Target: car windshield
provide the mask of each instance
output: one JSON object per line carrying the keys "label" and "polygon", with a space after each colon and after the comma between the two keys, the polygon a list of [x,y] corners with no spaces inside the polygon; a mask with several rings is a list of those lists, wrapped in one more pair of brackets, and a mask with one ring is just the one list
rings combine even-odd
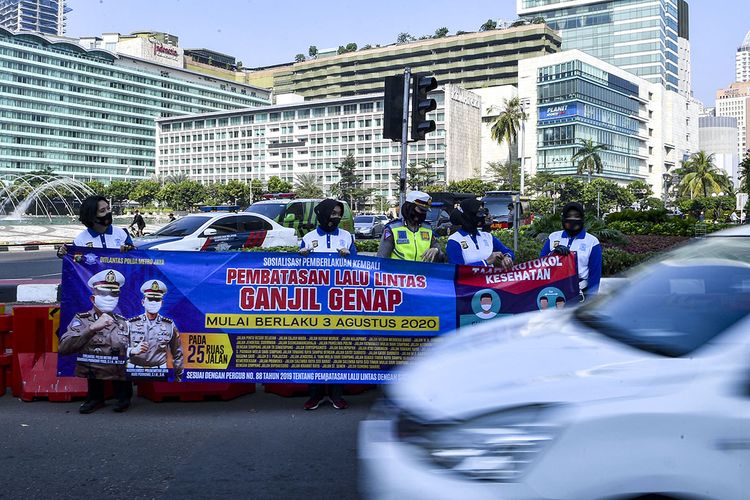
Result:
{"label": "car windshield", "polygon": [[430,222],[437,220],[440,215],[443,208],[442,206],[434,206],[432,207],[431,207],[426,216],[426,220]]}
{"label": "car windshield", "polygon": [[485,198],[484,202],[484,206],[488,209],[490,214],[494,217],[500,217],[507,216],[509,212],[508,206],[512,201],[511,196],[506,198]]}
{"label": "car windshield", "polygon": [[684,247],[668,254],[660,262],[642,267],[634,276],[629,283],[577,310],[575,318],[605,335],[642,350],[670,357],[686,356],[750,315],[750,241],[750,237],[717,237]]}
{"label": "car windshield", "polygon": [[190,216],[188,217],[184,217],[172,222],[152,234],[155,236],[160,236],[183,237],[193,233],[201,226],[212,218],[211,216]]}
{"label": "car windshield", "polygon": [[375,217],[371,216],[358,216],[354,218],[354,222],[358,224],[369,224],[373,223]]}
{"label": "car windshield", "polygon": [[257,203],[248,207],[245,212],[257,213],[265,216],[273,220],[279,221],[279,219],[285,208],[287,204],[285,203]]}

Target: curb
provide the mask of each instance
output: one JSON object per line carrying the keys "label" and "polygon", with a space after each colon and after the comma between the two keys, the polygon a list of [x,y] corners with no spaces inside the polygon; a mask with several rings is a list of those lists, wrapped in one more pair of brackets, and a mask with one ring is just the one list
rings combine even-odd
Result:
{"label": "curb", "polygon": [[0,245],[0,253],[7,252],[22,252],[27,251],[50,250],[56,250],[62,243],[45,243],[33,242],[35,243],[20,244],[4,245]]}
{"label": "curb", "polygon": [[60,292],[61,288],[58,283],[47,283],[43,284],[37,283],[25,283],[23,284],[0,284],[0,303],[55,303],[60,301]]}

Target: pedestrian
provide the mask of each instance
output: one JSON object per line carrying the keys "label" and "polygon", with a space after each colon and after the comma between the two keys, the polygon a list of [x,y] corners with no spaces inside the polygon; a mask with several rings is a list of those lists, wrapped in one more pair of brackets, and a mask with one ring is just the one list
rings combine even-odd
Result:
{"label": "pedestrian", "polygon": [[170,212],[168,215],[169,219],[169,222],[172,222],[176,220],[176,219],[174,214]]}
{"label": "pedestrian", "polygon": [[173,320],[158,314],[163,304],[163,299],[167,292],[167,287],[161,280],[148,280],[142,284],[140,290],[143,295],[142,304],[144,308],[144,313],[128,320],[130,335],[128,369],[140,370],[144,371],[143,375],[165,377],[168,371],[167,354],[171,355],[173,362],[174,380],[178,382],[182,380],[182,376],[184,369],[184,357],[179,332]]}
{"label": "pedestrian", "polygon": [[739,220],[739,217],[736,212],[732,211],[731,216],[730,214],[730,219],[733,224],[737,224]]}
{"label": "pedestrian", "polygon": [[[300,243],[300,254],[305,255],[312,253],[336,253],[342,256],[357,256],[354,236],[347,231],[338,227],[344,212],[344,205],[339,201],[331,199],[325,199],[315,206],[314,211],[317,217],[318,227],[304,235]],[[327,390],[329,399],[334,409],[343,410],[349,407],[349,403],[343,398],[343,384],[309,384],[309,398],[303,405],[305,410],[316,410],[325,399]]]}
{"label": "pedestrian", "polygon": [[[79,247],[102,248],[118,248],[122,251],[128,251],[134,248],[130,235],[124,229],[112,226],[112,213],[107,199],[102,196],[91,196],[83,200],[79,213],[79,220],[87,227],[73,239],[73,245]],[[87,379],[88,387],[87,398],[79,410],[82,413],[90,413],[104,406],[104,380],[95,377],[96,371],[88,371],[84,374]],[[112,380],[118,402],[114,409],[119,412],[127,410],[130,404],[133,390],[131,381],[118,378]],[[110,318],[104,335],[111,331],[115,322],[109,312],[102,309],[91,311],[91,321],[96,322],[105,312]],[[57,255],[60,259],[65,256],[68,250],[66,245],[61,245],[57,251]],[[90,320],[81,320],[80,333],[84,333],[84,327]],[[87,336],[94,335],[89,331],[85,331]],[[119,297],[119,290],[112,296]],[[98,299],[101,303],[105,299]],[[65,351],[59,351],[61,355]],[[107,290],[103,288],[102,293]],[[94,293],[92,300],[96,297]]]}
{"label": "pedestrian", "polygon": [[145,221],[143,217],[138,210],[136,210],[134,216],[133,220],[130,225],[130,229],[133,229],[134,225],[136,227],[135,232],[135,236],[143,236],[143,231],[146,225]]}
{"label": "pedestrian", "polygon": [[513,251],[505,246],[499,239],[490,233],[482,230],[485,226],[489,212],[483,205],[483,203],[475,198],[463,200],[451,213],[451,223],[460,228],[450,236],[446,245],[446,250],[449,263],[476,266],[496,266],[508,271],[512,267],[515,256]]}
{"label": "pedestrian", "polygon": [[385,226],[378,250],[377,256],[383,258],[391,258],[411,261],[442,262],[446,259],[439,247],[430,224],[425,222],[427,214],[431,207],[431,197],[426,193],[418,191],[411,191],[406,197],[400,211],[400,218],[390,222]]}
{"label": "pedestrian", "polygon": [[540,254],[542,257],[552,253],[563,255],[568,255],[572,252],[576,252],[578,268],[579,287],[584,296],[597,294],[602,272],[602,248],[597,238],[585,231],[584,224],[584,210],[582,205],[574,201],[565,205],[562,211],[562,224],[563,230],[551,233],[545,242]]}

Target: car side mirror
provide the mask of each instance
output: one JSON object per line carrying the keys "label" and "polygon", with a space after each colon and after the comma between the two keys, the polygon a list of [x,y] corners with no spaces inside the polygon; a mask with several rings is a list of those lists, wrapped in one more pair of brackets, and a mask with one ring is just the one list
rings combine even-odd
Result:
{"label": "car side mirror", "polygon": [[294,222],[295,220],[296,219],[294,214],[292,213],[287,213],[284,218],[284,222]]}
{"label": "car side mirror", "polygon": [[205,237],[215,236],[218,233],[216,229],[212,228],[208,228],[204,230],[203,235]]}

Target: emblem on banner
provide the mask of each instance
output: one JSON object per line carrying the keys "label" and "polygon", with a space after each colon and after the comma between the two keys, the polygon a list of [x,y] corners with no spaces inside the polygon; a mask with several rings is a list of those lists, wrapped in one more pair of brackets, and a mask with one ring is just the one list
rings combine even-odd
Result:
{"label": "emblem on banner", "polygon": [[97,256],[94,254],[88,253],[90,254],[86,254],[82,257],[85,259],[85,264],[90,265],[95,265],[97,262]]}

